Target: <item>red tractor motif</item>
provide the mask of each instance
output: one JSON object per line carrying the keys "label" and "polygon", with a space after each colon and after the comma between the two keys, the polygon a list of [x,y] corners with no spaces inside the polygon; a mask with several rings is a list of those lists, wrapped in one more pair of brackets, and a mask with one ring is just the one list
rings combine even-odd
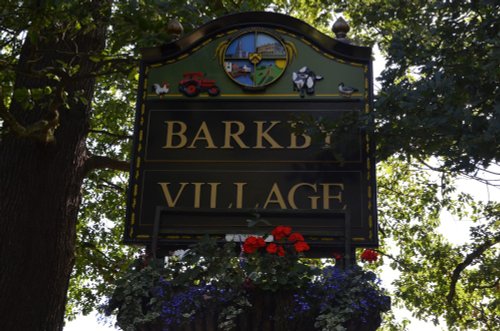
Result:
{"label": "red tractor motif", "polygon": [[211,96],[216,96],[220,94],[220,90],[215,83],[215,80],[204,79],[205,75],[201,72],[190,72],[183,74],[183,79],[179,83],[179,91],[185,95],[185,96],[192,97],[198,96],[197,95],[202,92],[207,92]]}

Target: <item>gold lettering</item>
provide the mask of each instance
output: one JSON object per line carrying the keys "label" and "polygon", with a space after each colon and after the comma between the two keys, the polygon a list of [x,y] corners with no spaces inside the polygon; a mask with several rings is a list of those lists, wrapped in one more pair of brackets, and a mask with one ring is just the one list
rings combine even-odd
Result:
{"label": "gold lettering", "polygon": [[271,121],[271,123],[269,127],[265,130],[264,129],[264,124],[268,121],[254,121],[255,124],[257,124],[256,140],[256,144],[255,149],[261,149],[265,148],[263,145],[263,139],[264,139],[271,145],[270,148],[273,149],[280,149],[284,147],[280,145],[269,135],[269,131],[276,125],[282,122],[278,121]]}
{"label": "gold lettering", "polygon": [[244,186],[248,183],[241,182],[237,182],[233,184],[236,185],[236,208],[240,209],[243,208],[243,190]]}
{"label": "gold lettering", "polygon": [[216,208],[217,200],[217,187],[222,183],[208,183],[210,187],[210,208]]}
{"label": "gold lettering", "polygon": [[325,141],[324,148],[326,149],[331,148],[331,144],[332,144],[331,140],[332,136],[332,133],[325,133]]}
{"label": "gold lettering", "polygon": [[319,196],[308,196],[308,197],[311,201],[311,209],[315,210],[318,209],[318,202],[320,198]]}
{"label": "gold lettering", "polygon": [[[296,191],[301,187],[308,187],[312,188],[315,193],[317,192],[317,186],[316,184],[304,183],[299,183],[295,185],[289,190],[288,197],[288,202],[292,209],[298,209],[297,204],[296,206],[295,197]],[[311,201],[311,209],[317,209],[317,202],[319,198],[318,196],[308,196],[308,197]]]}
{"label": "gold lettering", "polygon": [[[330,209],[330,200],[336,200],[340,203],[342,203],[342,192],[344,189],[344,184],[340,183],[321,183],[323,184],[319,184],[323,187],[323,209],[328,210],[326,209]],[[336,195],[330,195],[330,192],[331,188],[336,188],[336,186],[339,190]]]}
{"label": "gold lettering", "polygon": [[193,204],[194,202],[194,208],[200,208],[201,202],[201,186],[205,183],[197,182],[193,182],[192,185],[194,185],[194,199]]}
{"label": "gold lettering", "polygon": [[198,131],[192,141],[190,146],[186,147],[191,149],[196,148],[195,143],[199,140],[205,140],[207,144],[206,148],[209,149],[213,149],[218,147],[214,144],[212,137],[205,121],[203,121]]}
{"label": "gold lettering", "polygon": [[298,144],[297,146],[297,137],[296,135],[292,133],[290,137],[290,146],[287,147],[290,149],[305,149],[309,147],[310,147],[311,143],[312,140],[310,136],[303,134],[300,135],[300,137],[303,137],[303,144],[299,146]]}
{"label": "gold lettering", "polygon": [[168,207],[175,207],[180,196],[184,189],[188,183],[180,183],[180,187],[175,198],[173,199],[171,194],[169,188],[170,183],[165,183],[159,182],[158,184],[161,186],[164,197],[166,201]]}
{"label": "gold lettering", "polygon": [[[187,125],[183,122],[179,121],[164,121],[167,125],[166,135],[166,143],[162,148],[169,149],[167,148],[175,149],[182,148],[186,145],[187,141],[187,137],[186,137],[185,133],[187,129]],[[173,140],[174,136],[178,137],[180,142],[176,145],[174,145]],[[179,126],[179,131],[175,132],[174,128],[174,124]]]}
{"label": "gold lettering", "polygon": [[277,183],[274,183],[270,192],[263,207],[265,209],[267,208],[269,204],[273,203],[277,203],[280,207],[282,209],[287,209],[286,203],[282,195],[278,185]]}
{"label": "gold lettering", "polygon": [[[224,145],[220,148],[229,149],[235,148],[231,145],[231,139],[235,141],[237,145],[241,148],[249,148],[241,139],[239,136],[245,131],[245,127],[244,123],[237,121],[222,121],[225,125],[225,136]],[[232,128],[233,124],[235,124],[237,128],[237,132],[232,132]]]}
{"label": "gold lettering", "polygon": [[[290,136],[290,145],[286,148],[291,149],[304,149],[310,147],[312,141],[311,137],[303,133],[299,135],[304,139],[302,140],[304,140],[302,145],[297,145],[297,140],[298,136],[294,133],[292,132]],[[296,122],[289,122],[293,130],[296,126]]]}
{"label": "gold lettering", "polygon": [[288,193],[288,202],[291,208],[294,209],[298,209],[298,208],[295,201],[295,195],[297,190],[301,187],[305,186],[312,187],[316,193],[316,187],[311,184],[307,183],[299,183],[293,186],[292,186]]}
{"label": "gold lettering", "polygon": [[326,149],[331,148],[331,144],[332,144],[331,140],[332,136],[332,131],[328,131],[324,126],[325,125],[321,124],[319,125],[319,129],[324,136],[324,144],[323,148]]}

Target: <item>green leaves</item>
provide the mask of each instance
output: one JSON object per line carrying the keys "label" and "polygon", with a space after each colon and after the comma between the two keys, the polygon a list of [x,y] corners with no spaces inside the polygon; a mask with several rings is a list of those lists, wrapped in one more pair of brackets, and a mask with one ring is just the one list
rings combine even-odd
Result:
{"label": "green leaves", "polygon": [[[387,161],[379,165],[378,179],[379,191],[379,209],[383,247],[390,243],[396,253],[390,266],[402,272],[395,284],[397,288],[396,299],[407,306],[416,316],[437,321],[444,316],[450,329],[490,328],[497,323],[498,302],[492,286],[496,282],[488,276],[496,272],[488,268],[498,259],[498,249],[490,248],[479,254],[480,249],[492,239],[495,226],[484,218],[495,203],[483,204],[474,201],[470,195],[454,192],[455,185],[451,179],[462,173],[474,173],[479,169],[498,162],[500,158],[499,141],[500,136],[499,97],[500,57],[494,56],[499,50],[498,20],[495,13],[500,12],[500,5],[493,1],[455,2],[424,0],[408,2],[402,7],[398,1],[375,0],[370,2],[340,1],[340,7],[346,11],[357,37],[369,43],[377,42],[386,59],[387,65],[380,78],[382,86],[376,97],[374,119],[378,159]],[[459,226],[461,220],[470,220],[479,225],[471,227],[471,242],[454,246],[440,234],[440,217],[450,211]],[[426,163],[429,158],[437,161],[438,166],[423,167],[413,160]],[[452,303],[446,300],[456,281],[457,289]],[[441,170],[442,174],[430,175],[430,168]],[[479,281],[477,288],[470,285]],[[455,229],[444,229],[449,233]],[[476,252],[479,257],[472,259]]]}
{"label": "green leaves", "polygon": [[499,160],[498,141],[500,134],[496,124],[500,121],[496,106],[499,102],[500,57],[493,56],[499,45],[499,23],[494,14],[500,10],[500,5],[490,1],[479,1],[463,3],[426,0],[416,1],[400,6],[400,2],[378,0],[367,3],[341,1],[340,5],[351,18],[351,25],[364,40],[371,43],[377,42],[387,60],[387,65],[380,78],[382,85],[376,101],[375,122],[380,159],[384,159],[396,152],[424,158],[431,156],[439,156],[446,160],[446,166],[451,169],[473,171],[477,165],[485,166]]}
{"label": "green leaves", "polygon": [[[392,158],[387,162],[379,165],[378,177],[379,189],[379,220],[381,224],[381,238],[392,268],[400,272],[400,276],[393,283],[396,288],[394,299],[409,308],[418,318],[439,320],[443,316],[449,327],[474,328],[485,328],[498,322],[496,308],[488,304],[496,297],[493,287],[499,273],[490,267],[498,261],[498,250],[492,242],[497,242],[498,222],[500,211],[496,202],[484,203],[474,201],[470,195],[456,192],[452,174],[443,173],[439,176],[422,167],[419,163],[404,163]],[[476,224],[470,228],[471,240],[460,244],[454,244],[446,239],[446,234],[455,232],[455,228],[443,228],[440,221],[445,212],[459,219],[452,222],[459,226],[461,221],[471,221]],[[481,320],[476,319],[479,310],[481,313]],[[487,305],[482,301],[489,297]]]}

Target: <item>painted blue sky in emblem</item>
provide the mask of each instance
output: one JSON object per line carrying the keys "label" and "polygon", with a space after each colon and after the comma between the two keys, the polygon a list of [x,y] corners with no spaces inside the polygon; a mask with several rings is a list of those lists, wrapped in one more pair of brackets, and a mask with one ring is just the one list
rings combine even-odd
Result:
{"label": "painted blue sky in emblem", "polygon": [[265,34],[259,33],[257,36],[256,47],[258,47],[264,45],[277,43],[278,41],[274,38],[270,36]]}
{"label": "painted blue sky in emblem", "polygon": [[249,53],[255,52],[255,34],[249,33],[238,38],[231,42],[229,46],[226,51],[226,57],[247,58]]}

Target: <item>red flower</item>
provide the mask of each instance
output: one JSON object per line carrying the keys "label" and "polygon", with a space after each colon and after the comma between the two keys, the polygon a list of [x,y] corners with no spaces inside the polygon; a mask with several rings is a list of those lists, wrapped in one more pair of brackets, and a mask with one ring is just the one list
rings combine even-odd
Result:
{"label": "red flower", "polygon": [[270,243],[266,248],[267,252],[270,254],[276,254],[278,251],[278,246],[274,243]]}
{"label": "red flower", "polygon": [[282,256],[281,257],[285,256],[285,248],[284,250],[283,246],[278,246],[278,250],[277,252],[278,256]]}
{"label": "red flower", "polygon": [[258,248],[261,248],[266,246],[266,244],[265,240],[261,237],[257,237],[257,242],[256,244]]}
{"label": "red flower", "polygon": [[304,237],[299,233],[293,233],[289,236],[288,240],[293,243],[294,242],[300,241],[304,241]]}
{"label": "red flower", "polygon": [[334,259],[337,260],[341,260],[343,256],[341,255],[343,254],[337,251],[334,251],[333,254],[332,253]]}
{"label": "red flower", "polygon": [[250,254],[254,253],[257,249],[257,248],[251,245],[249,245],[245,243],[243,245],[243,249],[244,253],[249,254]]}
{"label": "red flower", "polygon": [[251,254],[253,253],[260,248],[266,246],[266,244],[263,238],[251,236],[247,238],[243,244],[243,249],[244,253]]}
{"label": "red flower", "polygon": [[294,247],[297,252],[301,252],[306,251],[310,249],[309,245],[305,242],[303,241],[299,241],[294,244]]}
{"label": "red flower", "polygon": [[281,226],[277,226],[273,231],[272,229],[272,234],[274,238],[274,240],[280,240],[290,235],[292,230],[291,227],[283,226],[279,225]]}
{"label": "red flower", "polygon": [[361,259],[361,261],[371,262],[377,261],[378,257],[378,253],[376,251],[369,249],[367,249],[363,251],[360,257]]}

